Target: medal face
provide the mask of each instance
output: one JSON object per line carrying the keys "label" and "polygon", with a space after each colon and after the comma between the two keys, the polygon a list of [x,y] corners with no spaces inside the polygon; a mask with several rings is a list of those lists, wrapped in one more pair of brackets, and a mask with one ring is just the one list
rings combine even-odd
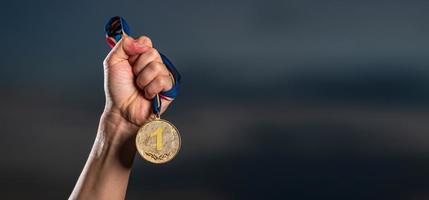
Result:
{"label": "medal face", "polygon": [[158,164],[165,163],[173,159],[178,152],[180,148],[181,142],[179,132],[176,127],[169,122],[165,120],[159,119],[154,119],[144,124],[139,130],[136,137],[136,146],[139,153],[144,159],[150,162]]}

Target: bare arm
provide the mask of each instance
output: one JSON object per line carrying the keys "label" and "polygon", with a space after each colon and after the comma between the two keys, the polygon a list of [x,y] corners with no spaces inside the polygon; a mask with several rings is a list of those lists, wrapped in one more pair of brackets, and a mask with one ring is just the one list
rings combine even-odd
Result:
{"label": "bare arm", "polygon": [[93,146],[85,166],[80,176],[70,199],[124,199],[133,160],[136,151],[132,137],[120,139],[115,138],[114,135],[127,134],[132,135],[132,133],[136,131],[136,127],[133,126],[121,121],[120,117],[110,116],[104,116],[110,114],[103,114],[103,115],[100,121],[100,126]]}
{"label": "bare arm", "polygon": [[[158,52],[153,48],[150,39],[146,37],[141,37],[136,40],[126,35],[112,50],[106,58],[104,62],[105,80],[106,104],[105,109],[101,117],[97,135],[88,159],[71,195],[69,199],[124,199],[127,187],[133,161],[136,152],[135,143],[135,137],[138,129],[151,115],[151,105],[150,101],[157,93],[171,89],[172,83],[169,73],[162,61]],[[168,106],[171,102],[163,99],[161,112],[165,111]]]}

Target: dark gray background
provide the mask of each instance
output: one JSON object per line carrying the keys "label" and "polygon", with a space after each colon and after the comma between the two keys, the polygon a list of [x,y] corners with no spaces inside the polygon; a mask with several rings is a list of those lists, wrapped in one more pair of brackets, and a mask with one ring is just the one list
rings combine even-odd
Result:
{"label": "dark gray background", "polygon": [[76,0],[72,1],[4,1],[0,7],[2,48],[0,48],[0,195],[6,199],[64,199],[68,197],[79,175],[92,145],[104,103],[102,62],[109,49],[105,43],[103,29],[104,24],[111,16],[120,15],[127,19],[135,35],[145,34],[151,37],[157,47],[174,61],[183,75],[182,93],[164,117],[176,124],[182,133],[183,145],[181,152],[173,162],[160,166],[152,165],[136,157],[126,199],[388,199],[429,199],[429,59],[429,1],[383,1],[379,0],[343,1],[328,0],[240,1],[101,1]]}

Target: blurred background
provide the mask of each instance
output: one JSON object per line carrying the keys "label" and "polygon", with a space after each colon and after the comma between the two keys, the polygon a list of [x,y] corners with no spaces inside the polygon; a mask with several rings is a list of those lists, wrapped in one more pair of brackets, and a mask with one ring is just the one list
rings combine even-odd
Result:
{"label": "blurred background", "polygon": [[86,0],[64,1],[17,1],[2,2],[0,9],[3,48],[0,48],[0,193],[3,199],[66,199],[71,192],[86,160],[95,136],[104,101],[102,62],[109,49],[105,42],[103,29],[106,21],[117,14],[127,19],[135,36],[144,34],[151,37],[156,47],[171,58],[183,75],[183,84],[180,96],[163,117],[174,123],[181,131],[183,144],[180,154],[170,164],[154,165],[136,157],[126,199],[384,199],[429,199],[429,6],[429,1],[367,0],[354,1],[310,0],[254,1],[250,0],[136,1],[94,1]]}

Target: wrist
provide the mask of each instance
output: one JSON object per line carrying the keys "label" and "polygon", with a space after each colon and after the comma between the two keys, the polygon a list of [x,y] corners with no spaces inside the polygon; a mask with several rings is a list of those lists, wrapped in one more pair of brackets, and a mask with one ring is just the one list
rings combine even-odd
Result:
{"label": "wrist", "polygon": [[97,136],[101,136],[110,143],[114,145],[121,145],[127,141],[131,138],[135,138],[137,132],[139,127],[136,125],[130,122],[121,115],[120,111],[113,108],[106,108],[101,116],[98,131]]}
{"label": "wrist", "polygon": [[135,139],[138,128],[137,126],[131,123],[122,117],[120,113],[112,109],[105,109],[102,115],[101,114],[100,122],[95,142],[93,148],[92,155],[97,158],[101,158],[110,155],[115,155],[114,157],[118,158],[121,163],[121,165],[127,168],[130,168],[134,157],[136,152]]}

